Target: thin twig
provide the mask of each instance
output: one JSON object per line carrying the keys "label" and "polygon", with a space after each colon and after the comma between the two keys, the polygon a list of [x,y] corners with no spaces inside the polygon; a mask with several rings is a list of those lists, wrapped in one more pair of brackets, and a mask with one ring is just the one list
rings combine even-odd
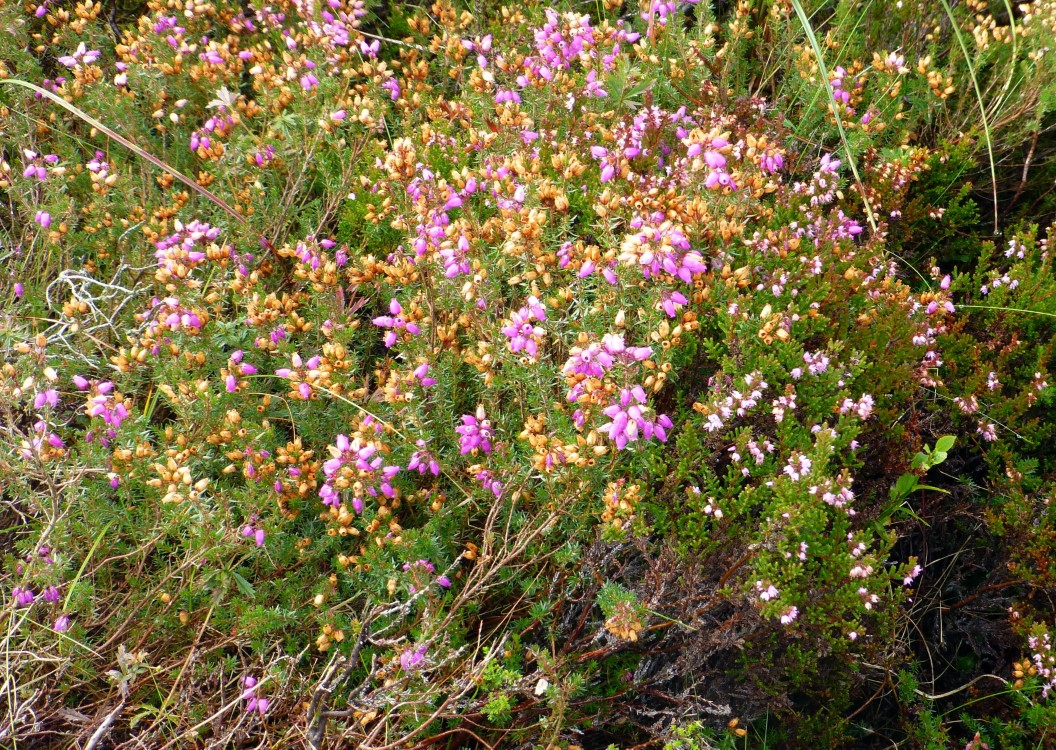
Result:
{"label": "thin twig", "polygon": [[123,697],[118,706],[111,711],[92,735],[86,745],[84,750],[93,750],[102,739],[111,727],[118,714],[125,707],[125,700]]}

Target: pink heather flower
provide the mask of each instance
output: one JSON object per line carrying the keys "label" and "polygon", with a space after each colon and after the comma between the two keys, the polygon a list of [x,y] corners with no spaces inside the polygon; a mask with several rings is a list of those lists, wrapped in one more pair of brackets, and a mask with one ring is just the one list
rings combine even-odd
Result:
{"label": "pink heather flower", "polygon": [[780,618],[780,622],[785,625],[791,624],[799,615],[798,607],[792,606],[784,611]]}
{"label": "pink heather flower", "polygon": [[439,587],[446,588],[450,588],[452,584],[450,580],[446,575],[441,575],[443,576],[438,577],[436,582]]}
{"label": "pink heather flower", "polygon": [[781,423],[785,417],[786,411],[794,411],[796,408],[796,397],[794,394],[790,396],[782,396],[772,401],[772,408],[771,412],[777,423]]}
{"label": "pink heather flower", "polygon": [[869,565],[856,564],[849,572],[848,576],[852,579],[864,579],[869,577],[874,571],[873,567]]}
{"label": "pink heather flower", "polygon": [[771,583],[765,583],[761,580],[757,580],[755,583],[755,587],[762,601],[770,601],[779,597],[779,591]]}
{"label": "pink heather flower", "polygon": [[27,178],[34,177],[39,181],[45,181],[47,178],[47,172],[46,168],[39,164],[30,164],[24,171],[23,176]]}
{"label": "pink heather flower", "polygon": [[563,371],[566,376],[576,374],[590,377],[601,378],[607,370],[613,366],[614,362],[613,356],[602,348],[600,344],[594,343],[585,348],[576,346],[571,349],[571,355],[563,367]]}
{"label": "pink heather flower", "polygon": [[20,282],[16,282],[14,285],[14,293],[16,300],[21,299],[24,293],[24,285]]}
{"label": "pink heather flower", "polygon": [[546,317],[545,311],[533,296],[529,301],[535,300],[536,304],[523,307],[511,316],[511,322],[500,330],[510,339],[510,350],[515,353],[524,350],[533,360],[538,354],[538,345],[545,334],[545,329],[533,324],[533,320],[545,321]]}
{"label": "pink heather flower", "polygon": [[401,89],[398,82],[395,78],[388,78],[381,85],[381,87],[389,92],[391,100],[394,101],[398,100],[401,92]]}
{"label": "pink heather flower", "polygon": [[919,564],[914,566],[914,567],[909,573],[903,580],[904,586],[910,586],[916,578],[922,573],[922,568]]}
{"label": "pink heather flower", "polygon": [[361,54],[365,57],[372,59],[376,58],[378,53],[380,50],[380,41],[376,40],[369,43],[366,40],[362,39],[358,41],[358,47]]}
{"label": "pink heather flower", "polygon": [[436,379],[428,376],[429,370],[429,363],[422,363],[412,371],[412,376],[421,384],[424,389],[436,384]]}
{"label": "pink heather flower", "polygon": [[940,288],[944,290],[950,289],[951,281],[951,276],[947,274],[948,275],[944,276],[940,283]]}
{"label": "pink heather flower", "polygon": [[867,588],[861,586],[857,592],[866,610],[871,610],[873,605],[879,601],[879,597],[876,595],[869,592]]}
{"label": "pink heather flower", "polygon": [[38,210],[35,215],[34,221],[39,224],[43,228],[50,228],[52,221],[50,213],[44,210]]}
{"label": "pink heather flower", "polygon": [[242,694],[242,698],[247,701],[245,709],[247,713],[252,713],[256,712],[263,716],[266,712],[270,702],[268,698],[258,698],[255,693],[255,689],[257,685],[257,681],[254,677],[247,675],[242,680],[245,689]]}
{"label": "pink heather flower", "polygon": [[420,333],[420,328],[412,321],[408,321],[402,314],[402,307],[396,298],[391,298],[389,306],[390,315],[375,317],[372,322],[377,326],[392,329],[387,331],[383,339],[386,346],[390,348],[398,342],[398,335],[397,331],[404,330],[409,334],[416,335]]}
{"label": "pink heather flower", "polygon": [[15,587],[12,591],[12,595],[14,599],[16,607],[27,607],[33,604],[35,600],[35,595],[31,588]]}
{"label": "pink heather flower", "polygon": [[843,401],[840,408],[840,414],[846,414],[854,412],[864,421],[872,415],[874,404],[873,398],[867,394],[863,394],[863,396],[856,402],[848,398]]}
{"label": "pink heather flower", "polygon": [[492,449],[490,440],[492,433],[490,421],[485,419],[483,407],[478,407],[476,416],[467,414],[461,416],[462,425],[455,428],[461,436],[460,440],[461,454],[465,455],[479,450],[486,454],[490,453]]}
{"label": "pink heather flower", "polygon": [[72,377],[72,381],[78,390],[86,390],[90,385],[89,381],[85,378],[79,375],[75,375]]}
{"label": "pink heather flower", "polygon": [[425,645],[421,645],[416,648],[409,648],[403,651],[400,656],[400,662],[402,669],[406,672],[412,672],[423,668],[426,661],[426,655],[427,649]]}
{"label": "pink heather flower", "polygon": [[251,525],[247,525],[242,530],[242,536],[246,538],[252,537],[258,547],[264,546],[266,536],[264,530],[259,528],[255,528]]}
{"label": "pink heather flower", "polygon": [[73,68],[80,64],[88,65],[96,61],[100,55],[99,50],[87,50],[85,43],[82,41],[72,55],[66,55],[58,58],[58,62],[69,68]]}
{"label": "pink heather flower", "polygon": [[301,76],[299,80],[300,84],[304,90],[309,91],[319,85],[319,80],[313,73],[309,72]]}
{"label": "pink heather flower", "polygon": [[504,485],[500,480],[496,479],[494,475],[490,470],[484,469],[477,473],[474,478],[481,483],[482,486],[492,492],[497,499],[501,496]]}
{"label": "pink heather flower", "polygon": [[654,437],[666,443],[667,431],[674,425],[666,415],[659,415],[655,420],[650,420],[646,415],[650,410],[646,407],[647,397],[643,388],[639,384],[629,388],[622,389],[618,400],[607,407],[602,411],[611,421],[598,428],[598,432],[606,435],[615,443],[618,450],[622,450],[629,444],[641,438],[647,440]]}
{"label": "pink heather flower", "polygon": [[130,414],[123,400],[119,402],[112,397],[108,395],[112,390],[113,384],[107,381],[96,386],[97,394],[88,398],[85,410],[86,415],[90,417],[101,417],[104,421],[114,432]]}
{"label": "pink heather flower", "polygon": [[522,99],[518,93],[510,89],[497,89],[494,99],[495,104],[514,103],[518,104],[522,103]]}
{"label": "pink heather flower", "polygon": [[46,405],[53,408],[58,405],[58,393],[56,389],[52,388],[36,394],[34,400],[34,409],[41,409]]}
{"label": "pink heather flower", "polygon": [[404,572],[410,572],[412,569],[417,570],[423,570],[428,573],[432,573],[435,572],[435,566],[429,561],[425,559],[420,559],[412,563],[410,562],[404,564],[402,568]]}
{"label": "pink heather flower", "polygon": [[57,632],[64,633],[68,631],[71,623],[70,616],[63,614],[57,618],[52,628]]}
{"label": "pink heather flower", "polygon": [[732,190],[737,190],[736,183],[727,172],[720,170],[716,170],[709,172],[704,181],[704,185],[707,189],[712,190],[723,188],[728,188]]}
{"label": "pink heather flower", "polygon": [[688,303],[688,299],[678,291],[666,291],[661,293],[661,299],[660,306],[670,319],[676,317],[678,308]]}
{"label": "pink heather flower", "polygon": [[808,366],[809,373],[816,376],[820,375],[827,371],[830,363],[829,357],[823,352],[818,352],[814,353],[806,352],[803,356],[803,360]]}
{"label": "pink heather flower", "polygon": [[59,589],[53,585],[49,585],[42,593],[42,597],[46,603],[54,603],[58,601],[60,597]]}
{"label": "pink heather flower", "polygon": [[784,165],[783,156],[779,153],[767,153],[762,156],[759,167],[766,172],[775,173],[781,170]]}
{"label": "pink heather flower", "polygon": [[980,421],[978,424],[976,432],[982,436],[984,440],[991,442],[997,440],[996,425],[988,422]]}
{"label": "pink heather flower", "polygon": [[692,284],[696,275],[706,272],[707,268],[700,253],[691,249],[691,244],[682,228],[668,220],[659,212],[647,217],[636,217],[630,222],[631,227],[638,230],[636,234],[628,235],[621,246],[620,261],[628,265],[637,265],[646,279],[665,273],[687,284]]}
{"label": "pink heather flower", "polygon": [[424,440],[418,439],[415,444],[420,448],[412,455],[407,467],[408,471],[418,471],[418,473],[424,475],[427,471],[438,477],[440,471],[440,467],[434,456],[425,448],[426,444]]}
{"label": "pink heather flower", "polygon": [[812,467],[812,463],[810,459],[803,455],[793,454],[789,459],[788,464],[784,467],[783,472],[790,477],[792,481],[798,481],[809,473]]}

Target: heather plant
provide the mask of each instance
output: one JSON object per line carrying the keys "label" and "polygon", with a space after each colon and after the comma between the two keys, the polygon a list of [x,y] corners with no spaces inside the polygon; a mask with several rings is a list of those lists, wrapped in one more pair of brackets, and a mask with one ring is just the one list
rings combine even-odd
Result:
{"label": "heather plant", "polygon": [[360,0],[182,3],[154,0],[130,9],[89,2],[4,5],[0,83],[2,224],[0,418],[4,742],[30,747],[328,746],[659,747],[866,745],[877,737],[910,743],[1042,744],[1052,710],[1053,547],[1053,233],[1031,167],[1051,151],[1054,5],[1043,0],[991,10],[983,3],[625,3],[539,6],[370,4]]}

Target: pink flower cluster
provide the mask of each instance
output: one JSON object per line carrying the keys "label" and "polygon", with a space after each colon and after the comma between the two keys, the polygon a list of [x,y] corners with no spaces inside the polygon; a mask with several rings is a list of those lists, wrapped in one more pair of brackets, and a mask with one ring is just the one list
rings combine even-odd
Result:
{"label": "pink flower cluster", "polygon": [[647,7],[643,2],[643,9],[640,13],[641,19],[652,25],[666,26],[668,17],[675,14],[680,4],[687,5],[691,5],[696,4],[700,0],[684,0],[683,4],[672,0],[647,0],[648,4]]}
{"label": "pink flower cluster", "polygon": [[265,542],[266,535],[264,530],[249,524],[248,524],[242,528],[241,535],[246,538],[253,538],[257,547],[262,547]]}
{"label": "pink flower cluster", "polygon": [[24,148],[23,153],[26,161],[26,165],[22,175],[26,178],[34,178],[42,182],[48,178],[48,170],[49,166],[53,168],[59,161],[59,157],[54,154],[48,154],[40,157],[36,152]]}
{"label": "pink flower cluster", "polygon": [[430,451],[426,449],[426,442],[420,439],[415,442],[418,449],[412,455],[407,465],[407,471],[416,471],[423,476],[427,471],[434,476],[439,476],[440,472],[440,466],[434,455]]}
{"label": "pink flower cluster", "polygon": [[235,120],[230,114],[226,114],[226,108],[220,107],[217,114],[209,117],[200,129],[193,131],[190,137],[189,144],[191,152],[196,152],[200,149],[209,149],[212,144],[211,136],[225,136],[235,124]]}
{"label": "pink flower cluster", "polygon": [[[317,10],[316,3],[309,0],[296,0],[293,4],[297,9],[298,24],[301,28],[299,33],[303,35],[306,45],[324,51],[327,65],[336,65],[342,57],[346,57],[354,39],[358,36],[357,28],[361,25],[361,20],[367,13],[366,3],[362,0],[325,0]],[[379,48],[376,40],[372,45],[368,45],[368,58],[371,51],[375,56]],[[276,21],[268,25],[276,26],[284,19],[280,13]],[[360,39],[360,52],[365,43]],[[294,40],[290,39],[288,45]]]}
{"label": "pink flower cluster", "polygon": [[456,431],[460,436],[460,451],[462,455],[475,454],[478,450],[488,455],[492,450],[491,438],[493,433],[490,421],[486,419],[484,409],[480,405],[475,415],[465,414],[461,417],[462,425],[456,427]]}
{"label": "pink flower cluster", "polygon": [[208,258],[203,249],[216,240],[220,233],[220,229],[194,219],[186,225],[176,219],[174,233],[155,242],[156,252],[154,253],[160,267],[173,271],[178,263],[191,270]]}
{"label": "pink flower cluster", "polygon": [[844,399],[840,407],[840,413],[843,414],[855,413],[863,421],[868,419],[872,414],[875,403],[873,397],[867,394],[863,394],[859,400],[855,401],[849,398]]}
{"label": "pink flower cluster", "polygon": [[147,333],[152,337],[156,337],[168,330],[172,332],[182,330],[192,333],[196,333],[200,331],[203,325],[200,316],[195,312],[181,305],[179,298],[173,296],[161,299],[153,298],[151,302],[151,308],[148,314],[153,318],[147,326]]}
{"label": "pink flower cluster", "polygon": [[[702,142],[690,142],[687,149],[687,156],[694,159],[702,157],[708,172],[703,185],[709,190],[716,190],[725,188],[736,190],[737,186],[732,177],[726,169],[727,161],[721,151],[729,146],[728,140],[721,137],[715,137],[710,140],[706,149]],[[779,154],[774,161],[772,156],[770,164],[783,165],[783,160]]]}
{"label": "pink flower cluster", "polygon": [[648,416],[651,410],[647,405],[647,397],[643,388],[639,384],[621,390],[617,399],[602,411],[611,421],[598,428],[598,432],[606,435],[615,443],[618,450],[622,450],[630,444],[640,439],[648,440],[654,437],[663,442],[667,441],[667,431],[673,427],[672,419],[665,415],[659,415],[652,419]]}
{"label": "pink flower cluster", "polygon": [[779,598],[779,591],[772,583],[761,580],[757,580],[754,585],[759,597],[762,601],[767,602]]}
{"label": "pink flower cluster", "polygon": [[845,510],[848,515],[855,515],[855,510],[849,507],[855,496],[850,486],[854,480],[848,475],[843,474],[834,481],[827,478],[818,484],[809,487],[808,492],[812,495],[816,496],[820,494],[822,501],[829,505],[838,509]]}
{"label": "pink flower cluster", "polygon": [[417,647],[410,647],[404,650],[400,656],[400,664],[402,669],[407,673],[423,669],[426,663],[426,658],[427,648],[424,644]]}
{"label": "pink flower cluster", "polygon": [[[414,581],[408,587],[409,593],[414,594],[418,591],[418,587],[423,585],[432,578],[435,571],[435,566],[428,560],[422,559],[413,562],[403,563],[402,570],[406,573],[410,573]],[[436,577],[433,581],[436,585],[442,588],[451,588],[451,582],[447,575],[441,575]]]}
{"label": "pink flower cluster", "polygon": [[317,369],[322,359],[316,354],[305,362],[298,352],[294,352],[291,356],[291,368],[280,368],[275,371],[275,376],[291,380],[291,385],[296,385],[296,396],[308,401],[312,396],[312,390],[311,381],[313,377],[312,371]]}
{"label": "pink flower cluster", "polygon": [[397,298],[391,298],[389,305],[390,315],[385,315],[374,318],[372,322],[377,326],[390,329],[386,332],[383,340],[386,346],[390,348],[396,344],[399,338],[398,331],[405,331],[409,334],[416,335],[421,332],[416,323],[407,319],[403,314],[403,309]]}
{"label": "pink flower cluster", "polygon": [[1042,698],[1048,698],[1051,692],[1056,690],[1056,655],[1054,651],[1050,634],[1046,632],[1039,635],[1031,635],[1028,639],[1028,644],[1033,652],[1031,659],[1037,671],[1037,675],[1042,682]]}
{"label": "pink flower cluster", "polygon": [[95,394],[89,397],[87,403],[85,411],[90,418],[101,417],[109,428],[108,437],[114,438],[123,421],[130,415],[123,398],[118,401],[113,391],[114,386],[112,382],[105,381],[98,384],[95,388]]}
{"label": "pink flower cluster", "polygon": [[258,371],[256,367],[247,363],[243,363],[243,354],[242,350],[237,350],[230,355],[228,362],[227,373],[225,377],[225,385],[227,393],[233,393],[237,391],[239,387],[239,378],[244,376],[255,375]]}
{"label": "pink flower cluster", "polygon": [[255,692],[258,682],[255,677],[247,675],[242,680],[244,689],[241,698],[246,701],[245,709],[247,713],[259,713],[259,715],[264,716],[269,706],[270,702],[267,698],[258,697]]}
{"label": "pink flower cluster", "polygon": [[[589,378],[601,378],[618,363],[628,367],[635,365],[650,358],[652,354],[651,347],[626,346],[623,334],[610,334],[603,335],[602,341],[592,343],[585,347],[579,346],[572,347],[569,358],[563,367],[563,372],[568,379],[583,376]],[[584,389],[583,381],[578,381],[567,394],[567,399],[570,403],[578,400]]]}
{"label": "pink flower cluster", "polygon": [[687,284],[692,284],[695,276],[706,272],[707,268],[700,253],[691,249],[691,245],[681,227],[667,220],[659,212],[646,219],[640,216],[632,219],[629,225],[638,232],[627,236],[623,242],[619,258],[623,263],[638,266],[646,279],[666,274]]}
{"label": "pink flower cluster", "polygon": [[704,406],[702,411],[705,415],[706,420],[703,426],[706,431],[715,432],[725,428],[728,421],[735,416],[744,417],[759,404],[765,390],[769,387],[759,372],[753,372],[744,376],[744,390],[732,390],[729,395]]}
{"label": "pink flower cluster", "polygon": [[515,353],[525,351],[530,358],[535,359],[538,355],[538,348],[546,331],[543,328],[534,324],[532,320],[542,322],[546,320],[546,310],[536,297],[532,296],[527,299],[527,304],[511,316],[511,322],[501,329],[502,333],[510,339],[510,350]]}
{"label": "pink flower cluster", "polygon": [[341,490],[352,489],[352,506],[356,513],[364,512],[364,495],[377,496],[379,491],[390,499],[396,495],[391,482],[401,469],[395,465],[385,465],[376,445],[357,437],[350,439],[343,434],[337,436],[334,446],[329,447],[331,457],[322,465],[326,481],[318,493],[323,503],[336,508],[341,504]]}
{"label": "pink flower cluster", "polygon": [[[847,75],[847,71],[841,66],[837,66],[830,76],[830,84],[833,96],[837,103],[842,105],[843,113],[849,116],[855,115],[855,110],[850,104],[852,93],[845,86]],[[853,87],[857,87],[857,82],[852,82]]]}
{"label": "pink flower cluster", "polygon": [[72,54],[59,57],[56,61],[69,68],[74,68],[80,65],[89,65],[95,62],[99,57],[101,53],[97,50],[88,50],[84,42],[81,42]]}

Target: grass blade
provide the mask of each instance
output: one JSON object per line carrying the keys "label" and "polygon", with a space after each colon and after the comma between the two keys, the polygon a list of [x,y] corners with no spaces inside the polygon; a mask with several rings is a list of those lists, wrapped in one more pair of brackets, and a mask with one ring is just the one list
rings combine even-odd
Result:
{"label": "grass blade", "polygon": [[847,160],[859,190],[871,229],[875,233],[877,229],[877,223],[871,207],[868,201],[842,122],[838,106],[829,83],[829,76],[822,52],[809,20],[800,0],[791,0],[793,6],[815,55],[823,81],[823,85],[834,117]]}
{"label": "grass blade", "polygon": [[989,120],[971,57],[957,21],[947,0],[940,1],[950,21],[954,34],[961,49],[973,86],[980,112],[988,154],[991,174],[993,196],[994,234],[999,234],[999,224],[998,201],[996,171]]}
{"label": "grass blade", "polygon": [[[144,149],[118,133],[84,111],[55,94],[37,85],[17,79],[1,79],[0,84],[14,85],[25,88],[53,102],[150,163],[169,174],[218,207],[244,227],[249,228],[248,221],[221,198]],[[261,239],[270,249],[272,244],[261,234]]]}

